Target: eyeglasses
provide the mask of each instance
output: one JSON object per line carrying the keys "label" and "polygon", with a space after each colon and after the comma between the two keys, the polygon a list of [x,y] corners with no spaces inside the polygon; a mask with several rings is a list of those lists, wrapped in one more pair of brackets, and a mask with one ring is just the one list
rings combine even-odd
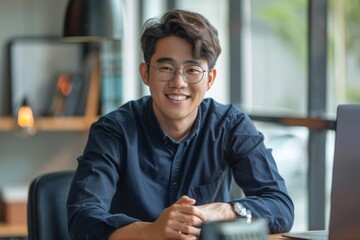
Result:
{"label": "eyeglasses", "polygon": [[[199,65],[194,64],[190,64],[183,67],[181,72],[183,79],[186,83],[192,84],[196,84],[200,82],[203,78],[204,74],[207,70],[205,70]],[[157,79],[163,82],[168,82],[172,80],[176,75],[177,69],[181,69],[182,68],[178,68],[173,64],[169,62],[160,62],[155,65],[150,65],[148,62],[147,64],[154,67],[156,71],[156,75]]]}

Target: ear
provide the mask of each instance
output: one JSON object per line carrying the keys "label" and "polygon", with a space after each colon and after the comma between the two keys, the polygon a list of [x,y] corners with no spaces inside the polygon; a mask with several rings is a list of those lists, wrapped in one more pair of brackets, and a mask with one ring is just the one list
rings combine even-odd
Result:
{"label": "ear", "polygon": [[210,90],[211,87],[215,81],[217,73],[217,72],[216,68],[211,68],[213,69],[209,70],[207,85],[207,90]]}
{"label": "ear", "polygon": [[148,64],[145,63],[145,62],[141,62],[143,63],[140,63],[139,67],[139,71],[142,78],[143,82],[145,85],[149,85],[149,68]]}

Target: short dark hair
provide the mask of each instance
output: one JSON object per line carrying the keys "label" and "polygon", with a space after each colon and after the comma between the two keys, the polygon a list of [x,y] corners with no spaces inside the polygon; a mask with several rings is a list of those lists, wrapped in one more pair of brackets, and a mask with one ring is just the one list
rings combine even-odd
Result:
{"label": "short dark hair", "polygon": [[210,69],[214,67],[218,57],[221,52],[221,48],[219,42],[217,29],[202,15],[198,13],[178,9],[176,10],[171,10],[164,14],[160,20],[156,18],[152,18],[146,21],[143,27],[143,32],[141,38],[141,46],[143,53],[143,58],[146,63],[150,63],[151,58],[155,52],[157,41],[169,36],[176,36],[184,39],[190,42],[193,47],[193,57],[196,59],[206,59]]}

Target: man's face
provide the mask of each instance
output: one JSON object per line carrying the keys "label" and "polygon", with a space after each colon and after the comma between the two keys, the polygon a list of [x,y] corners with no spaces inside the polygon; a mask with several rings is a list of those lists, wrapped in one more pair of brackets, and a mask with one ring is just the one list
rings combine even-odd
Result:
{"label": "man's face", "polygon": [[[192,45],[187,41],[181,38],[173,36],[170,36],[158,41],[155,52],[151,59],[150,65],[143,63],[140,66],[140,70],[144,83],[148,85],[153,99],[153,106],[155,114],[160,122],[164,124],[169,121],[180,121],[184,120],[192,122],[195,120],[199,105],[203,99],[206,92],[212,85],[216,75],[216,70],[214,69],[209,72],[207,61],[204,59],[194,59],[192,53]],[[183,67],[190,64],[198,64],[206,71],[201,81],[195,84],[188,84],[182,73]],[[175,76],[168,82],[161,81],[157,78],[155,66],[162,62],[167,62],[171,63],[178,69]]]}

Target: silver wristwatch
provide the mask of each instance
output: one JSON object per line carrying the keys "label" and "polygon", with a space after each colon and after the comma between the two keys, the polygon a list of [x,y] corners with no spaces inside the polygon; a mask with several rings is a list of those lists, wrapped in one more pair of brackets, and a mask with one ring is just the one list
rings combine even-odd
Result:
{"label": "silver wristwatch", "polygon": [[238,217],[243,218],[248,218],[248,213],[247,209],[240,203],[238,202],[230,202],[231,206],[232,206],[233,210]]}

